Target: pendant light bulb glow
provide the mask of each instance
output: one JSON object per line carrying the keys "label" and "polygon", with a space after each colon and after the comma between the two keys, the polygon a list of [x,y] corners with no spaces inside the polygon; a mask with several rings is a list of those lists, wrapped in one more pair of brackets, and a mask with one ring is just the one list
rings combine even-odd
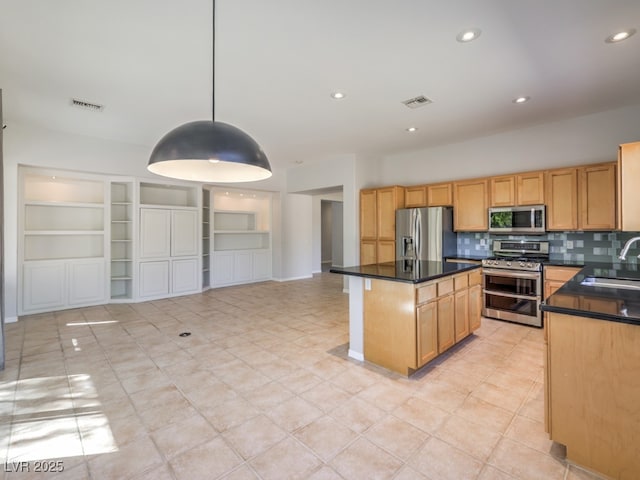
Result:
{"label": "pendant light bulb glow", "polygon": [[214,92],[212,104],[212,120],[195,121],[184,124],[172,130],[162,137],[151,153],[147,169],[153,173],[171,178],[202,182],[224,183],[257,181],[272,177],[271,167],[264,152],[253,138],[235,126],[221,122],[215,121],[215,0],[212,0],[213,10],[212,30],[213,58],[214,73],[212,79],[212,91]]}

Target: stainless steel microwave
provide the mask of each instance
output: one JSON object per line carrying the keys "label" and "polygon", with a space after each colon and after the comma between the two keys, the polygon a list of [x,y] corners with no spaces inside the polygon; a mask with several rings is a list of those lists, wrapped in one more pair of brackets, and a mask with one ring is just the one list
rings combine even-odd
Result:
{"label": "stainless steel microwave", "polygon": [[489,208],[489,232],[493,233],[516,234],[545,234],[545,205],[533,205],[535,206],[517,207],[495,207]]}

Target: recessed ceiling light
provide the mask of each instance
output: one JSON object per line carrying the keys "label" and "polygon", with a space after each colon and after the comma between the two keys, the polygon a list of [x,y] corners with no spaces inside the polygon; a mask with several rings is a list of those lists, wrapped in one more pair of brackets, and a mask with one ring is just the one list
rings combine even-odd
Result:
{"label": "recessed ceiling light", "polygon": [[481,34],[481,30],[476,28],[477,29],[467,29],[460,32],[456,37],[457,41],[462,43],[466,43],[474,40],[478,38]]}
{"label": "recessed ceiling light", "polygon": [[410,127],[406,128],[406,131],[409,132],[414,132],[418,130],[417,127],[411,126],[413,127]]}
{"label": "recessed ceiling light", "polygon": [[606,44],[607,43],[615,43],[620,42],[627,39],[636,33],[636,29],[628,29],[616,33],[611,35],[605,39]]}
{"label": "recessed ceiling light", "polygon": [[345,93],[337,91],[331,93],[331,97],[334,99],[338,99],[337,100],[345,98]]}
{"label": "recessed ceiling light", "polygon": [[532,98],[529,96],[521,96],[512,100],[513,103],[519,104],[524,103],[530,100]]}

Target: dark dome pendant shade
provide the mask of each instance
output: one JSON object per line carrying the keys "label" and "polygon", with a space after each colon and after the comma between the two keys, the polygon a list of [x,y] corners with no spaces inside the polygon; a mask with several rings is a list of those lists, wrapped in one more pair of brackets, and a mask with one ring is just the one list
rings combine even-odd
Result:
{"label": "dark dome pendant shade", "polygon": [[230,124],[215,121],[215,0],[213,0],[213,87],[212,120],[193,121],[182,125],[165,134],[157,144],[151,153],[147,168],[153,173],[167,177],[192,181],[220,183],[247,182],[261,180],[271,177],[272,173],[268,159],[256,141],[242,130]]}

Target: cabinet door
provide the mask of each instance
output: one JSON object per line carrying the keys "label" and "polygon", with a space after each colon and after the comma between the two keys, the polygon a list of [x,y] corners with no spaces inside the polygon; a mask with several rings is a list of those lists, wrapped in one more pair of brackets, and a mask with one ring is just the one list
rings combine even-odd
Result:
{"label": "cabinet door", "polygon": [[215,253],[213,257],[213,281],[215,285],[223,285],[233,283],[234,261],[234,254],[231,252],[225,252],[223,253]]}
{"label": "cabinet door", "polygon": [[421,186],[405,187],[405,208],[423,207],[427,206],[426,190],[426,186],[422,185]]}
{"label": "cabinet door", "polygon": [[481,325],[482,299],[482,289],[481,285],[473,285],[469,290],[469,308],[468,312],[469,318],[469,328],[470,332],[477,330]]}
{"label": "cabinet door", "polygon": [[370,190],[362,190],[360,193],[360,238],[363,239],[375,240],[377,237],[377,191],[372,189]]}
{"label": "cabinet door", "polygon": [[170,245],[170,211],[163,209],[150,209],[142,208],[140,211],[140,258],[150,258],[169,257],[171,252]]}
{"label": "cabinet door", "polygon": [[378,241],[377,244],[377,263],[391,262],[395,261],[395,241]]}
{"label": "cabinet door", "polygon": [[435,300],[419,306],[417,310],[417,331],[418,369],[438,355],[438,320],[437,322],[438,304]]}
{"label": "cabinet door", "polygon": [[67,264],[68,286],[68,305],[81,305],[101,303],[106,302],[105,267],[104,259],[98,260],[72,261]]}
{"label": "cabinet door", "polygon": [[404,202],[400,198],[401,192],[403,198],[404,190],[398,187],[382,188],[377,190],[377,220],[378,240],[384,240],[395,241],[395,212],[397,208],[404,206]]}
{"label": "cabinet door", "polygon": [[468,289],[456,291],[454,300],[455,302],[455,342],[457,342],[469,335],[469,298]]}
{"label": "cabinet door", "polygon": [[23,266],[23,308],[25,312],[65,306],[66,301],[65,294],[66,290],[65,267],[65,261],[47,261],[43,262],[25,262]]}
{"label": "cabinet door", "polygon": [[448,183],[444,183],[427,185],[427,202],[428,206],[453,206],[453,192],[452,183]]}
{"label": "cabinet door", "polygon": [[545,204],[544,191],[544,172],[530,172],[516,175],[516,204],[521,206],[532,205],[538,205]]}
{"label": "cabinet door", "polygon": [[173,210],[171,213],[171,256],[193,256],[198,254],[198,212],[194,210]]}
{"label": "cabinet door", "polygon": [[548,171],[545,180],[547,207],[546,216],[547,230],[577,230],[578,226],[577,215],[578,209],[577,172],[577,168],[568,168]]}
{"label": "cabinet door", "polygon": [[373,240],[363,240],[360,244],[360,265],[366,265],[373,264],[377,263],[377,241]]}
{"label": "cabinet door", "polygon": [[457,231],[488,231],[488,206],[487,179],[481,179],[454,183],[454,229]]}
{"label": "cabinet door", "polygon": [[442,353],[449,348],[455,343],[455,323],[454,295],[448,295],[438,299],[437,303],[438,329],[438,353]]}
{"label": "cabinet door", "polygon": [[271,256],[270,252],[253,252],[252,265],[253,270],[252,277],[253,280],[266,280],[271,278]]}
{"label": "cabinet door", "polygon": [[640,177],[640,142],[625,144],[619,146],[617,175],[619,203],[618,208],[618,226],[623,231],[640,231],[640,188],[638,188],[638,180]]}
{"label": "cabinet door", "polygon": [[145,297],[166,296],[169,292],[169,260],[164,261],[159,261],[141,262],[139,266],[139,276],[140,280],[139,287],[139,297]]}
{"label": "cabinet door", "polygon": [[578,228],[582,230],[614,230],[616,226],[616,164],[610,164],[591,166],[580,168],[580,192],[579,201],[580,211]]}
{"label": "cabinet door", "polygon": [[511,206],[516,205],[516,178],[512,175],[510,176],[491,177],[490,182],[490,203],[492,207]]}
{"label": "cabinet door", "polygon": [[238,252],[234,254],[234,272],[233,276],[234,282],[244,282],[252,280],[252,252]]}
{"label": "cabinet door", "polygon": [[172,260],[171,263],[172,270],[171,275],[171,293],[179,293],[194,292],[199,290],[199,278],[198,261],[197,257],[192,259],[186,259]]}

